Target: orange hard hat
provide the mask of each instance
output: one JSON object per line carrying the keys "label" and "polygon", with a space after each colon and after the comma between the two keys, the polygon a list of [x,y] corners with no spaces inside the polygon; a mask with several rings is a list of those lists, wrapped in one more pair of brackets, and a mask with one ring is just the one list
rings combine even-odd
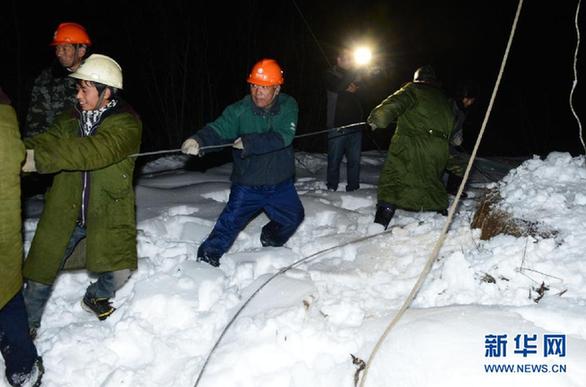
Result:
{"label": "orange hard hat", "polygon": [[80,44],[91,45],[91,41],[84,27],[79,24],[71,22],[67,22],[59,24],[54,34],[53,40],[50,45],[69,44]]}
{"label": "orange hard hat", "polygon": [[254,65],[248,77],[247,81],[248,83],[263,86],[268,86],[281,85],[284,83],[283,72],[276,60],[272,59],[262,59]]}

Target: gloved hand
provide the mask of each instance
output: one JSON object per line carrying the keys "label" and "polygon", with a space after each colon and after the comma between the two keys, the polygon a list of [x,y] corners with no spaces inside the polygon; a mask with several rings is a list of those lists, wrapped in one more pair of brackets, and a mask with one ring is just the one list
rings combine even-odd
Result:
{"label": "gloved hand", "polygon": [[190,138],[186,140],[182,143],[181,149],[182,153],[190,155],[197,156],[198,155],[200,150],[200,146],[198,142],[194,139]]}
{"label": "gloved hand", "polygon": [[26,149],[26,157],[25,162],[22,167],[22,171],[25,172],[35,172],[37,171],[34,157],[34,150],[32,149]]}
{"label": "gloved hand", "polygon": [[368,124],[372,131],[375,131],[377,129],[376,125],[372,122],[368,122]]}
{"label": "gloved hand", "polygon": [[244,148],[244,147],[241,136],[234,141],[234,142],[232,146],[233,148],[243,150]]}

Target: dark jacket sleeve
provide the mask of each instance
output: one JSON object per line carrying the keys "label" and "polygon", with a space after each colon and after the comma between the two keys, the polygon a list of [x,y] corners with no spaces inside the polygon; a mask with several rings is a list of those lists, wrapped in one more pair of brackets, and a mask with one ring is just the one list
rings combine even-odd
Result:
{"label": "dark jacket sleeve", "polygon": [[266,133],[258,133],[242,135],[243,147],[244,148],[241,154],[242,158],[252,155],[257,155],[269,153],[290,146],[295,136],[298,117],[298,106],[296,102],[292,97],[288,97],[282,105],[280,114],[272,120],[272,126],[270,131]]}
{"label": "dark jacket sleeve", "polygon": [[270,133],[258,134],[249,134],[241,136],[243,143],[243,149],[240,156],[243,158],[253,155],[257,155],[269,153],[273,151],[281,149],[285,147],[285,144],[282,136],[274,132],[268,132]]}
{"label": "dark jacket sleeve", "polygon": [[[238,122],[238,118],[240,114],[240,102],[227,107],[216,120],[206,125],[191,137],[197,141],[201,147],[224,144],[232,142],[238,137],[238,133],[239,127]],[[221,148],[205,150],[208,152],[213,152],[220,151],[223,149]],[[200,152],[200,156],[204,154],[204,152]]]}
{"label": "dark jacket sleeve", "polygon": [[326,89],[336,93],[338,93],[346,90],[351,83],[355,80],[357,76],[357,72],[353,71],[348,71],[343,74],[335,72],[335,70],[331,69],[326,72],[325,81]]}
{"label": "dark jacket sleeve", "polygon": [[[215,129],[208,125],[207,125],[201,129],[194,135],[191,138],[195,139],[199,143],[200,147],[215,145],[220,145],[229,141],[224,139],[217,133]],[[210,152],[222,150],[219,148],[215,149],[210,149],[205,152]],[[203,155],[203,151],[199,153]]]}

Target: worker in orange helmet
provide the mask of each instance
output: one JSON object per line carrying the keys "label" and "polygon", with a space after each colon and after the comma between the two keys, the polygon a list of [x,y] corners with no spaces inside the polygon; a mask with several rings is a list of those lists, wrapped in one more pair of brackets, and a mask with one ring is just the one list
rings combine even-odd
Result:
{"label": "worker in orange helmet", "polygon": [[183,153],[194,155],[203,155],[202,147],[233,142],[233,169],[231,177],[232,183],[229,200],[208,238],[199,246],[197,259],[219,267],[221,255],[227,252],[240,232],[255,217],[263,211],[270,220],[262,229],[260,239],[261,245],[278,247],[286,243],[304,219],[304,210],[293,182],[295,166],[292,142],[295,135],[298,116],[298,106],[294,98],[280,91],[284,82],[282,69],[274,59],[262,59],[254,65],[247,79],[250,89],[249,94],[239,101],[227,107],[220,116],[183,143],[182,148]]}
{"label": "worker in orange helmet", "polygon": [[31,99],[27,115],[24,133],[26,137],[44,132],[51,126],[56,116],[75,105],[76,85],[76,80],[67,76],[76,71],[88,53],[88,48],[92,43],[84,27],[79,24],[71,22],[59,24],[50,43],[54,47],[56,60],[51,66],[43,70],[39,76],[35,79],[31,95]]}

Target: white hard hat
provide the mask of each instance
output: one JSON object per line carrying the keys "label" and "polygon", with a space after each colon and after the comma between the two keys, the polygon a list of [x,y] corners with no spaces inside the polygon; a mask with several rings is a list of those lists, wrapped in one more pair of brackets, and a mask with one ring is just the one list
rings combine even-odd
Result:
{"label": "white hard hat", "polygon": [[76,71],[68,76],[78,79],[96,82],[119,89],[123,89],[123,83],[122,70],[119,64],[111,58],[107,56],[99,54],[92,54],[82,63]]}

